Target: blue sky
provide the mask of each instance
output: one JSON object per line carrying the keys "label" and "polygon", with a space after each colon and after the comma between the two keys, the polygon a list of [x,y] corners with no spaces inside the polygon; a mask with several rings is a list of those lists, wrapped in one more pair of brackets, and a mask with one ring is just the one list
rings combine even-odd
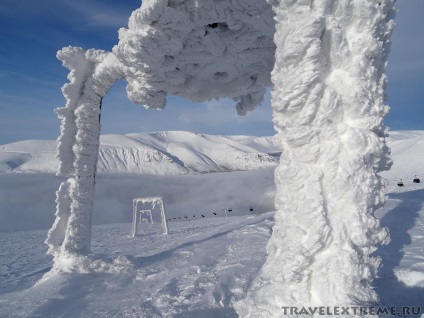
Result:
{"label": "blue sky", "polygon": [[[68,45],[109,50],[117,43],[117,29],[126,25],[130,13],[140,5],[140,0],[117,1],[113,0],[1,0],[0,10],[0,144],[29,139],[54,139],[58,136],[60,123],[53,110],[65,104],[60,88],[67,81],[66,77],[68,72],[55,57],[57,51],[63,47]],[[223,134],[272,135],[273,131],[269,93],[263,106],[244,117],[237,117],[232,100],[213,101],[201,104],[192,103],[179,97],[169,97],[167,107],[164,111],[146,110],[140,105],[133,104],[127,100],[124,82],[118,82],[104,99],[102,118],[102,133],[124,133],[166,130],[186,130],[204,133]],[[424,129],[424,18],[424,0],[399,0],[397,21],[387,73],[389,78],[388,95],[388,103],[392,109],[385,123],[394,130]]]}

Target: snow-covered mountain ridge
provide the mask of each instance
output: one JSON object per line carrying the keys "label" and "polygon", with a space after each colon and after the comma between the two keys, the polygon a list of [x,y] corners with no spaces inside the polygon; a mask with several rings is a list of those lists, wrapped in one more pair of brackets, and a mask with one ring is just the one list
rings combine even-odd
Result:
{"label": "snow-covered mountain ridge", "polygon": [[[180,175],[212,172],[237,171],[253,170],[276,165],[278,161],[279,151],[272,137],[238,136],[224,136],[200,134],[182,131],[168,131],[166,132],[140,133],[123,135],[102,135],[98,167],[98,172],[117,173],[144,173],[158,175]],[[56,153],[56,141],[48,140],[26,140],[0,146],[0,173],[33,173],[42,172],[53,173],[57,171],[58,161],[55,157]],[[421,162],[424,155],[424,131],[391,131],[388,140],[394,164],[391,170],[383,173],[384,177],[391,179],[408,177],[424,173],[424,167]]]}
{"label": "snow-covered mountain ridge", "polygon": [[[228,136],[207,135],[181,131],[170,131],[166,132],[143,133],[123,135],[101,135],[101,144],[99,152],[98,171],[110,173],[144,173],[158,175],[180,175],[196,173],[219,172],[241,170],[252,170],[277,164],[279,154],[272,137]],[[48,140],[27,140],[0,146],[0,173],[11,172],[44,172],[55,173],[58,167],[58,161],[56,157],[56,142]]]}

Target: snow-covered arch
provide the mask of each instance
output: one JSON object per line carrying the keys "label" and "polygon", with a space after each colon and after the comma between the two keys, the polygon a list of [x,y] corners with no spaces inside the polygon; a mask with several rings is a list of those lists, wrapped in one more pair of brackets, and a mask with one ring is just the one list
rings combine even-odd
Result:
{"label": "snow-covered arch", "polygon": [[62,119],[62,132],[59,142],[60,173],[69,176],[57,192],[57,217],[47,239],[50,251],[56,259],[70,255],[85,255],[90,249],[91,220],[99,135],[99,118],[102,98],[117,79],[124,78],[128,81],[127,92],[132,100],[154,108],[165,107],[167,93],[181,95],[194,100],[224,97],[231,97],[238,101],[237,108],[240,115],[260,104],[265,87],[270,84],[269,72],[273,66],[272,77],[274,88],[272,99],[274,123],[284,153],[274,175],[277,187],[276,206],[276,223],[268,248],[268,258],[257,281],[245,301],[239,303],[237,309],[242,316],[261,317],[280,317],[284,306],[367,304],[376,301],[377,297],[370,285],[376,274],[379,261],[371,256],[376,246],[387,240],[387,233],[379,227],[372,213],[386,201],[381,179],[376,173],[391,166],[385,141],[386,130],[382,121],[389,109],[384,105],[385,70],[394,15],[394,0],[268,0],[268,4],[263,0],[144,0],[141,8],[135,11],[130,18],[129,29],[120,30],[120,42],[111,53],[73,48],[64,48],[58,56],[70,70],[70,83],[62,88],[68,104],[57,112]]}
{"label": "snow-covered arch", "polygon": [[195,101],[201,101],[223,97],[233,98],[237,103],[236,107],[238,114],[243,115],[252,110],[262,102],[266,87],[271,85],[270,73],[274,64],[275,46],[273,40],[275,25],[272,8],[265,0],[234,0],[230,1],[212,0],[145,0],[140,8],[131,14],[128,28],[119,30],[119,43],[109,52],[92,49],[85,51],[80,48],[67,47],[58,52],[57,56],[70,71],[68,76],[70,83],[64,85],[62,89],[67,102],[66,107],[56,110],[62,121],[58,150],[60,165],[59,174],[69,177],[60,187],[57,193],[57,203],[56,220],[48,235],[49,252],[59,258],[70,253],[87,254],[90,248],[91,218],[99,142],[101,101],[114,82],[123,77],[128,82],[127,92],[130,99],[149,108],[164,108],[167,94],[179,95]]}

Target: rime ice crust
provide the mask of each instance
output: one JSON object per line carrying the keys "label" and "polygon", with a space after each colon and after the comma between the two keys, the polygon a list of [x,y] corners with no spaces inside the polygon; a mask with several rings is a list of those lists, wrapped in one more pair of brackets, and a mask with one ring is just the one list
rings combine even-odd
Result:
{"label": "rime ice crust", "polygon": [[266,87],[271,85],[270,73],[274,64],[275,47],[272,37],[275,31],[272,9],[265,1],[250,0],[246,1],[235,0],[229,1],[205,0],[200,1],[192,0],[146,0],[138,10],[134,11],[129,20],[129,28],[120,30],[119,35],[120,41],[113,51],[126,68],[127,90],[130,99],[149,108],[165,108],[167,95],[179,95],[194,101],[202,101],[224,97],[233,98],[237,103],[237,113],[242,116],[262,103]]}
{"label": "rime ice crust", "polygon": [[268,257],[261,274],[245,301],[236,304],[240,317],[280,317],[284,315],[282,306],[334,306],[377,303],[378,298],[371,286],[379,265],[379,259],[371,256],[377,245],[388,242],[388,234],[379,225],[373,214],[385,201],[383,181],[377,173],[390,167],[389,152],[385,143],[386,129],[382,121],[389,109],[384,104],[385,70],[394,15],[394,0],[378,1],[363,0],[345,1],[334,0],[270,1],[276,14],[277,30],[274,39],[277,45],[276,62],[272,75],[275,90],[272,96],[274,122],[283,150],[280,164],[275,173],[277,190],[276,203],[276,224],[267,247]]}

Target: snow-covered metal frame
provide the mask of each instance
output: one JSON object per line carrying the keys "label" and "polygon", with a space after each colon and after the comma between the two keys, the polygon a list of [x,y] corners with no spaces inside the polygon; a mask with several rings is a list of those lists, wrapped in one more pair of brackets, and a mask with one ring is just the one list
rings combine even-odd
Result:
{"label": "snow-covered metal frame", "polygon": [[378,301],[371,284],[380,261],[371,255],[378,245],[387,241],[387,233],[380,226],[372,213],[385,202],[385,193],[378,172],[389,168],[388,149],[385,142],[386,130],[383,120],[389,109],[384,104],[385,72],[395,11],[395,0],[145,0],[140,8],[131,15],[128,29],[120,29],[119,44],[110,52],[67,47],[58,52],[58,57],[70,71],[68,83],[62,88],[68,104],[57,111],[62,123],[59,144],[60,174],[67,176],[57,192],[56,220],[47,238],[49,250],[55,257],[55,266],[61,266],[57,260],[68,255],[86,255],[90,249],[92,209],[99,141],[101,100],[116,80],[123,78],[128,82],[127,89],[129,98],[150,108],[164,108],[167,94],[179,95],[198,101],[229,96],[237,101],[237,112],[242,115],[260,104],[266,87],[273,83],[272,103],[274,124],[283,153],[274,175],[277,188],[275,226],[268,247],[268,258],[247,299],[235,306],[242,317],[280,317],[283,306],[366,304]]}
{"label": "snow-covered metal frame", "polygon": [[[147,197],[145,198],[137,198],[133,200],[133,214],[132,233],[132,237],[135,237],[138,233],[138,223],[139,218],[138,217],[140,212],[149,211],[151,223],[153,223],[152,215],[151,213],[157,205],[159,207],[161,216],[161,221],[163,229],[164,234],[168,234],[168,225],[167,218],[164,201],[162,197]],[[151,210],[145,210],[139,211],[138,208],[139,204],[146,204],[149,203],[153,206]]]}

